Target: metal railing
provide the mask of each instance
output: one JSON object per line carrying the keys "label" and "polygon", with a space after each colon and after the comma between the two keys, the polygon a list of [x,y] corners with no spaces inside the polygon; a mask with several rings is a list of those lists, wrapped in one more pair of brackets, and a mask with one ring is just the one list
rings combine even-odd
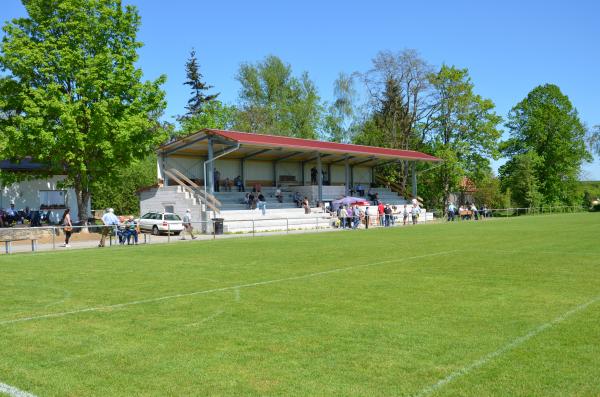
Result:
{"label": "metal railing", "polygon": [[[85,248],[99,247],[104,239],[104,246],[111,247],[125,245],[170,243],[177,239],[198,238],[205,240],[241,236],[252,236],[341,229],[337,223],[337,217],[323,213],[320,217],[289,217],[281,218],[265,217],[245,219],[227,219],[217,218],[207,221],[196,221],[191,223],[191,230],[184,228],[182,222],[170,222],[165,225],[161,223],[161,229],[135,229],[135,233],[123,224],[108,226],[101,225],[73,226],[71,231],[70,244],[65,247],[65,226],[20,227],[0,228],[0,242],[4,242],[4,253],[58,250],[70,247]],[[588,210],[581,206],[561,206],[535,209],[529,208],[511,208],[487,209],[478,213],[479,219],[494,218],[510,218],[518,216],[584,212]],[[377,215],[370,215],[369,228],[385,227]],[[403,224],[402,214],[394,213],[394,221],[388,226],[397,227]],[[367,226],[362,220],[358,227],[363,229]],[[210,233],[203,234],[201,230],[210,230]],[[458,215],[454,218],[460,221],[462,217]],[[412,224],[410,215],[408,224]],[[445,215],[442,219],[448,219]]]}
{"label": "metal railing", "polygon": [[[528,208],[519,207],[480,209],[475,213],[478,218],[507,218],[521,216],[559,214],[571,213],[588,212],[589,210],[583,206],[544,206]],[[476,216],[469,210],[464,213],[464,215],[457,212],[454,217],[459,220],[469,220]],[[438,218],[448,218],[448,212],[440,210],[433,210],[434,216]]]}

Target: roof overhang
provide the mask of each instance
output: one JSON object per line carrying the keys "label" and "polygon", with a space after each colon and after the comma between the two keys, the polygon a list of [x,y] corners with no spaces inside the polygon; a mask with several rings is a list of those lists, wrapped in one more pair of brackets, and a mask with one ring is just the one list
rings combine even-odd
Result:
{"label": "roof overhang", "polygon": [[239,149],[223,157],[225,159],[238,159],[270,161],[314,161],[317,154],[325,155],[322,160],[323,164],[344,164],[346,159],[350,165],[374,166],[384,163],[389,163],[406,160],[410,161],[439,162],[441,159],[416,151],[402,150],[369,146],[320,141],[272,135],[210,129],[205,129],[160,146],[157,154],[164,156],[201,158],[207,158],[209,137],[212,141],[215,153],[240,144]]}

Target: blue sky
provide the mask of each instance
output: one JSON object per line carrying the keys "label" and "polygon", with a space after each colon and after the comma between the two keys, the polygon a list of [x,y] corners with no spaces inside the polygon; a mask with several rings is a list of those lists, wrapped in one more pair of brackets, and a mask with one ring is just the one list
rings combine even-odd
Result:
{"label": "blue sky", "polygon": [[[437,66],[445,63],[469,69],[477,93],[494,100],[499,114],[503,116],[535,86],[546,83],[556,83],[570,99],[588,125],[600,124],[600,1],[440,1],[418,2],[390,1],[261,1],[123,0],[137,6],[142,17],[142,25],[139,36],[145,45],[140,52],[140,65],[148,79],[163,74],[169,76],[165,88],[168,100],[167,119],[182,112],[190,92],[184,87],[184,64],[191,48],[195,46],[205,80],[221,92],[220,99],[234,104],[240,87],[234,77],[241,63],[257,61],[271,53],[290,63],[297,74],[307,70],[325,100],[331,99],[333,82],[339,72],[366,71],[372,58],[380,50],[417,49],[426,60]],[[20,0],[2,0],[0,23],[25,14]],[[600,160],[584,167],[583,179],[600,180]]]}

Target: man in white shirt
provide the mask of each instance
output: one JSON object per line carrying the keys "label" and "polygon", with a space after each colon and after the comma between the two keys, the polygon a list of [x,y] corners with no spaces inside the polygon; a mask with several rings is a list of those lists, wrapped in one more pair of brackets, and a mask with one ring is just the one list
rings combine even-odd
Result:
{"label": "man in white shirt", "polygon": [[192,239],[196,239],[197,237],[193,235],[193,228],[192,223],[191,210],[187,209],[185,214],[183,218],[183,222],[184,230],[182,231],[182,235],[181,240],[186,240],[185,235],[186,230],[190,235]]}
{"label": "man in white shirt", "polygon": [[102,219],[104,226],[102,230],[102,234],[101,239],[98,246],[103,248],[105,245],[105,240],[107,236],[114,232],[114,228],[119,224],[119,219],[114,215],[114,211],[112,208],[108,208],[105,213],[102,217]]}

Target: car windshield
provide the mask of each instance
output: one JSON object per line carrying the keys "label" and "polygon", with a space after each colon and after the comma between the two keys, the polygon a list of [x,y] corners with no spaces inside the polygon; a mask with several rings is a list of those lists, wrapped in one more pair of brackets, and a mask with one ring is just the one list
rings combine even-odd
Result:
{"label": "car windshield", "polygon": [[182,219],[177,215],[175,214],[164,214],[164,220],[169,221],[178,221]]}

